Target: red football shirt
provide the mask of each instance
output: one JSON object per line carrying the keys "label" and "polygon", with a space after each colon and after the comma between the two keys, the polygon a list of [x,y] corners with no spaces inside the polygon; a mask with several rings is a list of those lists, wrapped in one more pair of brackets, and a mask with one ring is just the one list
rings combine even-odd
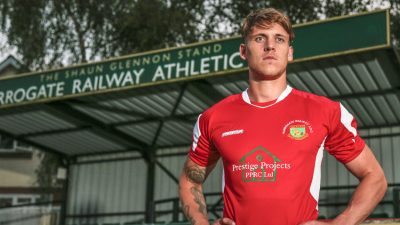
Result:
{"label": "red football shirt", "polygon": [[210,108],[200,115],[194,129],[193,142],[189,155],[190,159],[202,167],[213,164],[221,157],[223,161],[224,175],[224,188],[223,192],[224,202],[224,216],[233,219],[237,225],[294,225],[318,218],[318,202],[321,174],[321,164],[324,148],[338,160],[343,163],[348,163],[360,154],[365,144],[357,133],[354,117],[339,103],[320,96],[292,89],[289,85],[284,92],[274,101],[262,104],[251,102],[246,91],[240,94],[230,96]]}

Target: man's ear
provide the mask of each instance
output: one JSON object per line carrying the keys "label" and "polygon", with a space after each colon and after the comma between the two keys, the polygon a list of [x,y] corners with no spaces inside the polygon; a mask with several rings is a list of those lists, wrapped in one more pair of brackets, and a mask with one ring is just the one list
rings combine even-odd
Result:
{"label": "man's ear", "polygon": [[288,59],[289,62],[293,61],[293,58],[294,50],[292,46],[289,46]]}
{"label": "man's ear", "polygon": [[247,48],[246,50],[246,46],[243,42],[242,45],[241,43],[239,49],[240,53],[240,57],[244,60],[245,60],[247,59],[246,54]]}

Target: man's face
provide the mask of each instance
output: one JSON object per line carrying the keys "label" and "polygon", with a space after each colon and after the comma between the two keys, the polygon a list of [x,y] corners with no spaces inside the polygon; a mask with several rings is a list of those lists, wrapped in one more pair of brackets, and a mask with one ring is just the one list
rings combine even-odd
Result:
{"label": "man's face", "polygon": [[241,58],[247,61],[251,78],[258,80],[269,80],[276,79],[286,73],[286,68],[288,61],[293,61],[293,50],[289,43],[289,35],[281,25],[274,23],[269,26],[261,27],[254,27],[246,39],[246,43],[240,45],[240,52]]}

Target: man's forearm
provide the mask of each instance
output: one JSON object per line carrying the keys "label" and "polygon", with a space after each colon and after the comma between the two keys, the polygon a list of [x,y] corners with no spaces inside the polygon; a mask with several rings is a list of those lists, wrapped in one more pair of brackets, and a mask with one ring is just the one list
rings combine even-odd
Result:
{"label": "man's forearm", "polygon": [[185,164],[183,172],[180,178],[179,187],[179,193],[182,205],[182,209],[184,213],[187,218],[192,224],[201,225],[209,225],[205,199],[203,193],[202,185],[205,180],[207,173],[206,167],[201,167],[192,162],[189,158]]}
{"label": "man's forearm", "polygon": [[334,220],[334,224],[347,225],[353,225],[362,223],[374,209],[379,202],[383,197],[386,191],[387,187],[386,180],[382,172],[377,174],[371,174],[364,177],[361,181],[359,185],[354,193],[350,202],[348,206],[343,213],[342,213]]}
{"label": "man's forearm", "polygon": [[197,187],[194,185],[186,184],[188,185],[180,185],[180,195],[182,206],[183,212],[192,225],[208,225],[208,219],[206,205],[204,195],[203,195],[201,186]]}

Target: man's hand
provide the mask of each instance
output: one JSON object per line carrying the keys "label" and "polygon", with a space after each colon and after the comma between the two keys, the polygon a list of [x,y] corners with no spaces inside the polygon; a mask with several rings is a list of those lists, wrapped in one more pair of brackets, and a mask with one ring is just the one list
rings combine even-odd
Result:
{"label": "man's hand", "polygon": [[228,218],[221,218],[223,219],[218,219],[211,225],[235,225],[235,222],[232,220]]}

